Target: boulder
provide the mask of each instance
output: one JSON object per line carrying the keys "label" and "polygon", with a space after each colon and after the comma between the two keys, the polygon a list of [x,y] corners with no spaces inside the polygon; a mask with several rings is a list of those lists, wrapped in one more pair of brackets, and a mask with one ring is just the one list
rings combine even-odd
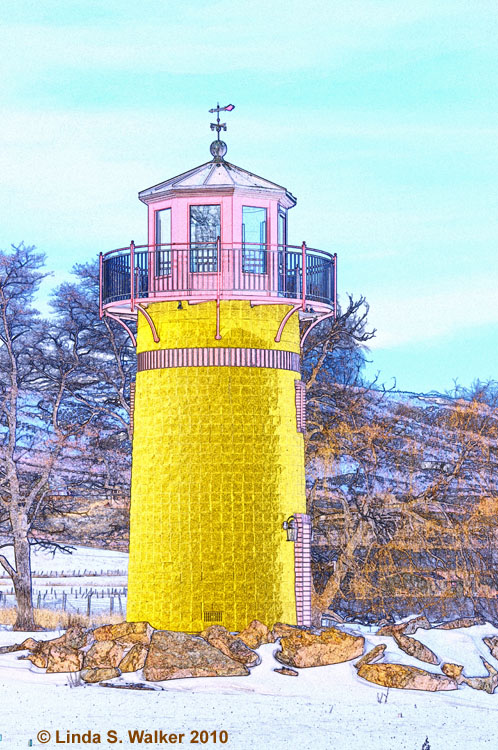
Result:
{"label": "boulder", "polygon": [[166,689],[160,686],[147,684],[148,683],[139,683],[135,682],[131,683],[125,683],[123,682],[119,683],[101,682],[99,686],[108,688],[119,689],[131,690],[144,691],[163,691]]}
{"label": "boulder", "polygon": [[382,626],[377,632],[376,635],[381,636],[389,636],[393,637],[396,634],[401,634],[404,630],[408,623],[399,623],[397,624],[390,624]]}
{"label": "boulder", "polygon": [[274,668],[274,672],[284,675],[289,676],[298,676],[299,674],[297,671],[291,668],[287,667],[283,667],[279,668]]}
{"label": "boulder", "polygon": [[61,643],[55,643],[47,642],[51,644],[48,650],[46,662],[47,673],[74,672],[81,670],[83,662],[83,653]]}
{"label": "boulder", "polygon": [[[64,634],[54,639],[43,641],[37,641],[32,638],[28,638],[12,650],[28,650],[32,652],[25,657],[29,660],[36,666],[42,668],[48,668],[49,654],[53,649],[54,655],[50,662],[57,662],[60,656],[66,653],[70,654],[74,651],[87,647],[93,640],[92,631],[76,626],[67,630]],[[53,671],[76,671],[74,670],[57,669]],[[68,649],[67,653],[64,649]]]}
{"label": "boulder", "polygon": [[431,629],[432,625],[431,624],[425,615],[421,615],[407,622],[403,631],[403,635],[411,635],[415,633],[417,629]]}
{"label": "boulder", "polygon": [[119,670],[124,673],[134,672],[139,670],[144,667],[149,648],[143,644],[137,643],[127,653],[119,664]]}
{"label": "boulder", "polygon": [[181,632],[165,631],[155,631],[152,636],[151,643],[143,671],[146,680],[157,681],[190,677],[235,676],[249,675],[249,671],[245,666],[231,658],[210,644],[200,637]]}
{"label": "boulder", "polygon": [[30,637],[29,637],[23,641],[20,645],[15,647],[15,650],[28,650],[32,651],[36,650],[38,645],[38,641]]}
{"label": "boulder", "polygon": [[253,620],[245,629],[238,634],[238,636],[249,649],[258,649],[262,644],[271,643],[274,641],[274,637],[268,627],[264,624],[257,620]]}
{"label": "boulder", "polygon": [[431,625],[425,616],[418,616],[406,622],[395,624],[386,625],[382,627],[377,631],[376,635],[383,636],[393,636],[401,634],[410,635],[414,633],[419,628],[430,629]]}
{"label": "boulder", "polygon": [[124,655],[124,648],[120,643],[110,640],[97,640],[91,647],[84,656],[84,665],[85,669],[107,668],[114,668],[118,666],[122,660]]}
{"label": "boulder", "polygon": [[27,641],[34,641],[29,643],[29,647],[30,653],[26,656],[20,656],[19,659],[26,659],[31,661],[33,665],[42,668],[47,668],[49,652],[52,645],[59,646],[64,646],[64,645],[59,638],[49,641],[36,641],[33,639],[27,639]]}
{"label": "boulder", "polygon": [[11,653],[20,650],[20,644],[11,644],[13,645],[9,645],[0,647],[0,655]]}
{"label": "boulder", "polygon": [[[217,646],[221,651],[233,659],[243,664],[248,667],[253,667],[258,665],[261,661],[260,656],[246,645],[240,638],[236,638],[228,644],[228,649],[225,651],[221,646]],[[212,645],[217,645],[213,643]]]}
{"label": "boulder", "polygon": [[91,629],[87,629],[77,626],[68,629],[60,639],[61,642],[68,647],[76,649],[85,648],[95,641],[94,637]]}
{"label": "boulder", "polygon": [[34,650],[39,642],[30,637],[24,640],[21,644],[14,644],[0,647],[0,655],[14,652],[22,650]]}
{"label": "boulder", "polygon": [[25,658],[28,660],[30,660],[33,665],[40,668],[46,668],[48,663],[48,651],[36,651],[29,654],[25,657],[18,657],[21,658]]}
{"label": "boulder", "polygon": [[125,622],[117,624],[101,626],[93,631],[94,638],[98,641],[117,641],[124,645],[133,645],[136,643],[149,644],[154,630],[147,622]]}
{"label": "boulder", "polygon": [[409,655],[423,662],[436,665],[440,663],[440,661],[436,655],[426,646],[419,641],[403,634],[394,634],[394,639],[399,648]]}
{"label": "boulder", "polygon": [[297,630],[281,638],[282,651],[274,653],[276,658],[285,665],[295,667],[303,667],[320,666],[344,662],[361,656],[364,648],[364,637],[351,635],[334,628],[328,628],[318,635],[313,634],[303,630]]}
{"label": "boulder", "polygon": [[483,638],[483,641],[490,651],[492,656],[496,659],[498,656],[498,636],[487,637]]}
{"label": "boulder", "polygon": [[278,622],[275,623],[271,632],[271,636],[273,640],[268,642],[274,642],[278,639],[288,635],[307,630],[306,628],[299,626],[290,625],[283,623]]}
{"label": "boulder", "polygon": [[228,641],[237,637],[239,637],[229,632],[224,626],[220,625],[211,625],[201,632],[200,636],[213,645],[214,645],[214,641]]}
{"label": "boulder", "polygon": [[212,625],[200,634],[210,644],[221,651],[228,656],[244,664],[248,667],[256,666],[261,661],[259,655],[254,651],[247,647],[240,637],[232,634],[222,626]]}
{"label": "boulder", "polygon": [[63,645],[73,649],[77,649],[84,648],[91,644],[94,640],[92,630],[76,626],[68,629],[67,631],[57,638],[49,641],[42,641],[38,642],[38,647],[45,645],[43,644]]}
{"label": "boulder", "polygon": [[92,668],[90,669],[85,669],[81,672],[81,676],[82,680],[88,683],[97,683],[106,680],[112,679],[121,675],[120,669],[114,668]]}
{"label": "boulder", "polygon": [[379,660],[384,654],[386,648],[386,644],[379,644],[376,646],[367,653],[354,665],[357,670],[364,664],[369,664]]}
{"label": "boulder", "polygon": [[445,675],[431,673],[415,667],[398,664],[383,663],[381,664],[363,664],[358,671],[359,676],[368,681],[386,687],[417,690],[431,691],[456,690],[458,686],[456,681]]}
{"label": "boulder", "polygon": [[463,677],[460,681],[473,689],[482,690],[490,694],[494,693],[498,684],[498,673],[496,669],[481,657],[484,666],[488,672],[488,676],[484,677]]}
{"label": "boulder", "polygon": [[463,666],[451,663],[444,663],[441,668],[444,674],[453,679],[460,685],[463,679],[462,674],[463,670]]}
{"label": "boulder", "polygon": [[451,630],[452,629],[472,627],[472,626],[485,624],[485,620],[480,617],[466,617],[457,619],[437,625],[437,629]]}

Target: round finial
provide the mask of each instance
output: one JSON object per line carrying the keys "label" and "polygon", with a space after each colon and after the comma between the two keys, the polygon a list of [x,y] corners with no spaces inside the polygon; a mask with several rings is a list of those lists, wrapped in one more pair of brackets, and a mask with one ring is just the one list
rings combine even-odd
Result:
{"label": "round finial", "polygon": [[225,142],[220,140],[216,140],[211,143],[210,147],[210,151],[215,161],[222,161],[227,152],[227,146]]}
{"label": "round finial", "polygon": [[225,111],[230,112],[236,107],[232,104],[227,105],[224,107],[220,107],[219,102],[216,108],[210,109],[208,112],[217,114],[217,122],[210,125],[211,130],[216,130],[217,134],[217,140],[212,143],[210,147],[211,154],[214,156],[213,161],[218,162],[223,161],[223,157],[227,152],[227,144],[220,140],[220,131],[227,129],[226,123],[220,123],[220,112]]}

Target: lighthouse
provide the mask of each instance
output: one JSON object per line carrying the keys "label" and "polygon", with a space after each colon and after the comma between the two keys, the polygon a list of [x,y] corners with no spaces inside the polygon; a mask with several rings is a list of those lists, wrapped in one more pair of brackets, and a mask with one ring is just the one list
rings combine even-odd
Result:
{"label": "lighthouse", "polygon": [[[133,439],[127,621],[149,621],[154,628],[198,633],[213,623],[238,632],[255,618],[270,625],[277,621],[309,626],[311,615],[310,519],[306,512],[304,457],[305,388],[300,376],[300,319],[307,321],[304,335],[323,318],[336,314],[336,255],[288,242],[288,213],[297,201],[285,187],[228,162],[220,114],[235,107],[214,107],[216,139],[210,146],[210,161],[138,193],[148,210],[148,237],[146,245],[130,245],[100,255],[100,315],[111,317],[127,329],[137,350],[137,374],[132,396]],[[136,338],[128,323],[136,319]]]}

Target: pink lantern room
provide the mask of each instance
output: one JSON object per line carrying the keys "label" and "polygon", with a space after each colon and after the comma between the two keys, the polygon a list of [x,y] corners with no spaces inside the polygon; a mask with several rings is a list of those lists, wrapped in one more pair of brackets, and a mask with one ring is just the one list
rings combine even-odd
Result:
{"label": "pink lantern room", "polygon": [[[252,304],[293,305],[289,314],[299,311],[301,317],[317,321],[336,314],[336,255],[310,247],[304,242],[298,245],[288,244],[288,211],[296,205],[295,197],[282,186],[225,161],[227,146],[219,137],[220,124],[218,111],[218,139],[211,144],[212,160],[166,181],[140,192],[139,199],[148,206],[148,241],[146,245],[130,245],[101,255],[100,269],[101,281],[100,313],[123,320],[135,318],[139,311],[146,315],[144,304],[163,301],[180,300],[197,303],[213,300],[249,300]],[[215,338],[220,338],[219,314]],[[282,333],[278,330],[276,342]]]}

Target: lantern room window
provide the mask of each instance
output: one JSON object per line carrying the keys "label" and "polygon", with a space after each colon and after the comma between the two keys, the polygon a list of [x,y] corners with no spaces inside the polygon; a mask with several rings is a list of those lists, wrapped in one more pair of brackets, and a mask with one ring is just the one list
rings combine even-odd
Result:
{"label": "lantern room window", "polygon": [[278,242],[278,293],[285,296],[287,290],[286,287],[287,276],[286,272],[287,260],[286,256],[287,234],[287,212],[283,207],[279,205],[278,210],[277,236]]}
{"label": "lantern room window", "polygon": [[266,258],[267,254],[266,250],[267,236],[267,213],[266,208],[258,207],[242,206],[242,269],[244,273],[250,273],[261,274],[266,273]]}
{"label": "lantern room window", "polygon": [[155,211],[155,222],[156,266],[156,276],[167,275],[171,273],[171,208]]}
{"label": "lantern room window", "polygon": [[192,273],[203,272],[217,272],[217,238],[221,235],[220,204],[216,205],[190,205],[190,269]]}
{"label": "lantern room window", "polygon": [[287,214],[286,210],[279,205],[278,210],[278,245],[287,245]]}

